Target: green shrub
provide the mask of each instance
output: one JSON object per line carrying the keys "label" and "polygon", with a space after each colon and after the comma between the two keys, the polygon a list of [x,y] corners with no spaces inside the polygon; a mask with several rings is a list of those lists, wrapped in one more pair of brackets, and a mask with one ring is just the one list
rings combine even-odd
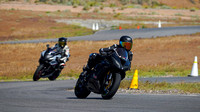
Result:
{"label": "green shrub", "polygon": [[117,18],[118,17],[122,14],[120,13],[118,13],[113,16],[113,17]]}
{"label": "green shrub", "polygon": [[49,11],[44,12],[47,14],[52,13]]}
{"label": "green shrub", "polygon": [[89,5],[85,5],[83,8],[83,10],[87,11],[90,10],[90,6]]}
{"label": "green shrub", "polygon": [[78,12],[77,17],[80,17],[81,15],[81,13],[79,13]]}
{"label": "green shrub", "polygon": [[175,16],[182,16],[184,15],[180,13],[176,13],[178,14],[175,14]]}
{"label": "green shrub", "polygon": [[79,5],[75,4],[74,3],[73,8],[77,8],[78,6]]}
{"label": "green shrub", "polygon": [[160,7],[162,8],[160,9],[170,9],[172,8],[166,5],[164,5]]}
{"label": "green shrub", "polygon": [[120,0],[120,1],[122,5],[126,5],[131,1],[129,0]]}
{"label": "green shrub", "polygon": [[122,6],[124,7],[120,7],[119,10],[123,10],[127,7]]}
{"label": "green shrub", "polygon": [[98,13],[99,11],[98,7],[97,9],[96,7],[93,11],[94,13]]}
{"label": "green shrub", "polygon": [[13,8],[11,8],[11,10],[16,10]]}
{"label": "green shrub", "polygon": [[101,6],[100,9],[103,10],[104,8],[104,6]]}
{"label": "green shrub", "polygon": [[196,8],[191,8],[190,10],[191,12],[195,12],[196,10]]}
{"label": "green shrub", "polygon": [[112,7],[110,8],[115,7],[116,7],[116,4],[111,3],[110,5],[109,3],[109,7]]}

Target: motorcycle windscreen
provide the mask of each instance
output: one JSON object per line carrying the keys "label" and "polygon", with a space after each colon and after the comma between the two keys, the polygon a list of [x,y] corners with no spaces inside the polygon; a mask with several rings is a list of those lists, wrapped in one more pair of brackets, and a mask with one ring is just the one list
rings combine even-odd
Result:
{"label": "motorcycle windscreen", "polygon": [[120,56],[123,61],[122,60],[122,65],[124,69],[124,70],[128,70],[130,67],[130,62],[128,58],[128,52],[123,48],[118,48],[117,51],[118,55]]}
{"label": "motorcycle windscreen", "polygon": [[123,48],[117,48],[117,50],[116,50],[118,54],[123,60],[127,61],[128,59],[128,55],[127,51]]}

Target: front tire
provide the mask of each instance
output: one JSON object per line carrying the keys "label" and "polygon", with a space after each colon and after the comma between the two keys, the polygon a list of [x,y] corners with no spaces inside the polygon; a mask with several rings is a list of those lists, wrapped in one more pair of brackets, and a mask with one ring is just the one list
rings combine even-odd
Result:
{"label": "front tire", "polygon": [[42,71],[44,67],[44,65],[39,65],[36,70],[33,76],[33,81],[38,81],[40,79],[42,72]]}
{"label": "front tire", "polygon": [[[110,85],[106,85],[106,88],[104,85],[103,89],[104,87],[104,90],[107,90],[103,92],[101,95],[103,99],[110,99],[114,96],[118,89],[120,85],[121,79],[121,75],[118,73],[113,73],[111,80],[108,82],[112,84],[109,86]],[[108,86],[110,87],[107,87]]]}
{"label": "front tire", "polygon": [[82,99],[87,97],[87,96],[92,92],[88,90],[83,84],[83,79],[82,78],[84,77],[79,77],[79,78],[76,83],[75,90],[76,91],[74,91],[76,96],[78,97],[76,98],[82,98]]}
{"label": "front tire", "polygon": [[54,71],[56,72],[51,76],[47,78],[51,81],[54,81],[60,74],[61,71],[59,70],[58,71]]}

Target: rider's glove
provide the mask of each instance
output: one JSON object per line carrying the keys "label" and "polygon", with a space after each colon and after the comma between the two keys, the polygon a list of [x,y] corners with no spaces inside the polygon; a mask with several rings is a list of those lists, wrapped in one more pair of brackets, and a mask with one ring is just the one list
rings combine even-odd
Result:
{"label": "rider's glove", "polygon": [[99,53],[103,56],[107,56],[107,52],[101,52]]}

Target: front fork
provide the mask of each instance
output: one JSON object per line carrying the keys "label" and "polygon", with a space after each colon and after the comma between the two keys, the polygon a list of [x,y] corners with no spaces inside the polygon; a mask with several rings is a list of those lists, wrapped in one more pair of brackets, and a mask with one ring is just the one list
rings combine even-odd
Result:
{"label": "front fork", "polygon": [[104,81],[102,85],[103,85],[103,91],[105,94],[109,92],[109,89],[112,85],[112,75],[113,75],[110,71],[108,72],[107,73],[105,77]]}
{"label": "front fork", "polygon": [[83,84],[85,86],[87,82],[88,76],[88,75],[87,71],[84,71],[80,74],[79,79],[81,79],[82,86]]}

